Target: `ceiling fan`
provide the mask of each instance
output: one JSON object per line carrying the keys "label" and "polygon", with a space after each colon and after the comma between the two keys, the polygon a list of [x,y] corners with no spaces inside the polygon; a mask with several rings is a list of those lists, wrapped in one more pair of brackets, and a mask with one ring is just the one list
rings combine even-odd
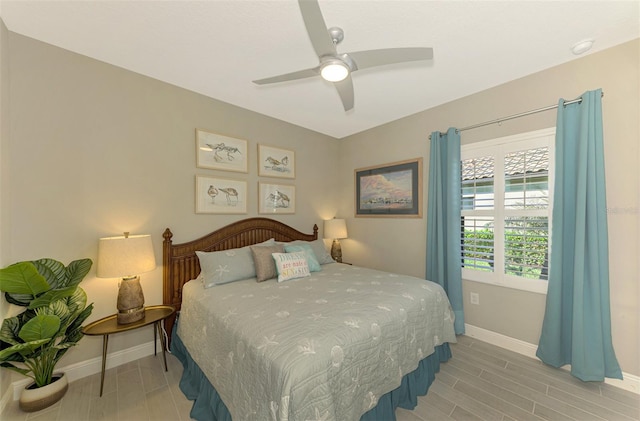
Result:
{"label": "ceiling fan", "polygon": [[261,85],[314,77],[319,75],[324,79],[334,83],[346,112],[354,107],[354,94],[351,73],[358,70],[398,63],[433,59],[433,48],[420,47],[410,48],[388,48],[338,54],[336,47],[344,38],[344,33],[342,29],[337,27],[327,28],[317,0],[298,0],[303,19],[312,44],[320,62],[316,67],[253,81],[253,83]]}

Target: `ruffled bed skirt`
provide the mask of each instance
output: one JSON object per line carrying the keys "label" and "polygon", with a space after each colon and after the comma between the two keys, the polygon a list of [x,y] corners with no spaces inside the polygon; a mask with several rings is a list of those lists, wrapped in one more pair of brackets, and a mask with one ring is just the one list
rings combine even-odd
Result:
{"label": "ruffled bed skirt", "polygon": [[[375,407],[363,415],[359,421],[396,421],[395,409],[399,407],[411,410],[416,407],[418,396],[425,395],[435,378],[435,374],[439,371],[440,363],[448,360],[451,356],[450,345],[446,343],[435,348],[434,353],[420,361],[418,368],[414,371],[404,376],[401,385],[396,389],[382,396]],[[183,374],[180,382],[180,388],[188,399],[195,401],[189,416],[199,421],[232,421],[231,415],[215,389],[190,355],[177,333],[176,324],[173,329],[171,351],[181,362],[184,368]]]}

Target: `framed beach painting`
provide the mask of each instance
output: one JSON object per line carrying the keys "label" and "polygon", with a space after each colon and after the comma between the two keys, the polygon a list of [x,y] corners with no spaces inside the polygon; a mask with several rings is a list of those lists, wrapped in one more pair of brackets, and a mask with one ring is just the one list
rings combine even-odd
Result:
{"label": "framed beach painting", "polygon": [[417,218],[422,216],[422,158],[415,159],[355,170],[355,183],[356,217],[413,217]]}
{"label": "framed beach painting", "polygon": [[248,173],[248,149],[246,140],[228,137],[198,129],[196,131],[196,167],[203,168]]}
{"label": "framed beach painting", "polygon": [[259,213],[264,214],[291,214],[295,213],[295,186],[291,185],[259,183],[258,193],[259,195]]}
{"label": "framed beach painting", "polygon": [[195,212],[201,214],[247,214],[247,182],[243,180],[237,180],[214,177],[197,175],[195,185],[196,206]]}
{"label": "framed beach painting", "polygon": [[258,175],[261,176],[288,178],[295,178],[295,152],[290,150],[270,146],[259,144],[258,147]]}

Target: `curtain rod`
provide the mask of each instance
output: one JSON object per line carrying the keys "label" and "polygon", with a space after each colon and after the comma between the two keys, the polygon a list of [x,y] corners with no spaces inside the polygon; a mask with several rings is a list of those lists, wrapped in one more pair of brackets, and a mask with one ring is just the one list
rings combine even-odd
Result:
{"label": "curtain rod", "polygon": [[[548,106],[544,107],[501,118],[485,122],[469,126],[464,127],[456,130],[457,133],[464,131],[473,129],[493,124],[499,123],[513,119],[530,115],[558,108],[558,104]],[[576,99],[563,102],[564,106],[575,103],[579,103],[583,101],[581,97]],[[601,97],[604,97],[604,92],[602,92]],[[431,139],[431,135],[429,135],[429,139]]]}

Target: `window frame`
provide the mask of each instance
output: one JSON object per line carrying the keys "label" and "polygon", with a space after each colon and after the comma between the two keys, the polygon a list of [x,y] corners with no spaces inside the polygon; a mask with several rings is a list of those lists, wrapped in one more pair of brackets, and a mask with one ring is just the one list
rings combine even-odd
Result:
{"label": "window frame", "polygon": [[551,237],[553,205],[553,192],[555,173],[555,127],[467,144],[461,145],[461,162],[467,159],[494,156],[494,209],[468,210],[461,210],[461,216],[470,215],[485,217],[492,217],[494,221],[494,250],[502,250],[498,253],[494,253],[494,271],[484,271],[462,268],[462,279],[538,293],[546,294],[548,287],[548,280],[535,279],[505,274],[505,238],[504,221],[506,216],[539,216],[542,212],[536,209],[532,210],[525,209],[521,210],[506,209],[504,206],[505,192],[504,157],[509,153],[548,146],[549,156],[549,203],[545,213],[548,218],[548,234],[549,254],[551,250]]}

